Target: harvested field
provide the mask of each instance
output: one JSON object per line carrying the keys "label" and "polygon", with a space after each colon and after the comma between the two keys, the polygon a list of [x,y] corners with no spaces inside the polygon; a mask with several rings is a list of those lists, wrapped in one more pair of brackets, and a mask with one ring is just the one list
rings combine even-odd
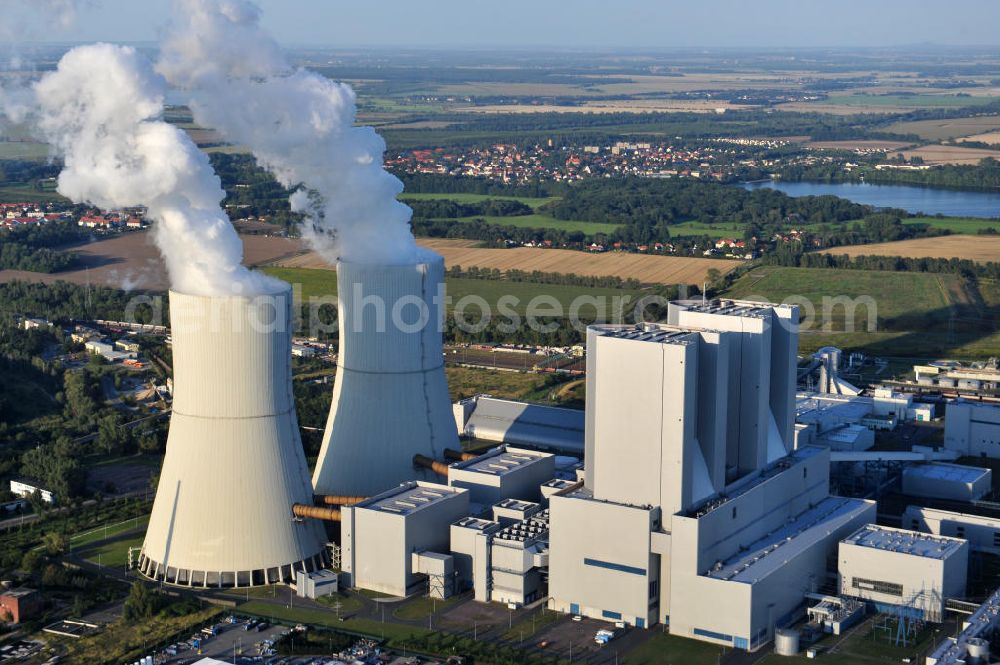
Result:
{"label": "harvested field", "polygon": [[[705,281],[707,272],[713,268],[724,274],[735,268],[741,262],[701,258],[667,257],[621,253],[590,254],[571,250],[526,248],[498,249],[476,248],[471,240],[421,239],[420,244],[444,255],[446,266],[474,267],[506,270],[510,269],[596,276],[616,276],[635,279],[643,283],[680,284],[699,284]],[[275,262],[279,266],[306,268],[330,268],[329,264],[312,252]]]}
{"label": "harvested field", "polygon": [[961,118],[926,120],[902,122],[891,125],[885,129],[890,132],[904,134],[915,134],[926,140],[935,141],[975,135],[1000,129],[1000,116],[990,116]]}
{"label": "harvested field", "polygon": [[1000,151],[940,145],[928,145],[912,150],[902,152],[906,158],[918,157],[922,158],[925,164],[934,165],[948,164],[963,165],[977,165],[982,158],[990,157],[1000,160]]}
{"label": "harvested field", "polygon": [[958,258],[981,262],[997,261],[1000,257],[1000,236],[980,235],[954,235],[942,237],[923,238],[883,243],[849,246],[833,248],[823,251],[828,254],[855,256],[897,256],[919,258]]}
{"label": "harvested field", "polygon": [[665,100],[597,101],[571,105],[547,104],[497,104],[456,108],[456,112],[493,114],[498,113],[585,113],[596,114],[619,113],[667,113],[676,112],[715,113],[719,109],[725,110],[743,108],[721,100]]}
{"label": "harvested field", "polygon": [[[166,271],[157,249],[147,232],[132,232],[69,249],[79,256],[81,263],[77,269],[52,274],[7,270],[0,271],[0,282],[19,280],[47,283],[62,281],[83,284],[103,285],[120,288],[151,290],[165,290],[169,287]],[[301,251],[299,241],[273,237],[249,235],[241,237],[244,244],[244,263],[251,266],[271,262]]]}
{"label": "harvested field", "polygon": [[806,147],[817,149],[840,150],[863,150],[886,151],[892,151],[907,147],[910,143],[893,141],[875,140],[840,140],[838,141],[818,141],[805,143]]}
{"label": "harvested field", "polygon": [[992,145],[996,145],[1000,146],[1000,131],[995,131],[991,132],[988,132],[965,137],[959,140],[959,142],[971,141],[976,142],[980,142]]}

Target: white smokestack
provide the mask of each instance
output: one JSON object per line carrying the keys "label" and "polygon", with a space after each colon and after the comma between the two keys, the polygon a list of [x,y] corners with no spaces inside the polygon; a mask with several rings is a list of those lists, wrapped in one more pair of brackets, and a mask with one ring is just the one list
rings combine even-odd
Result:
{"label": "white smokestack", "polygon": [[288,187],[305,186],[291,197],[292,209],[307,213],[310,222],[302,229],[305,239],[331,263],[342,259],[364,263],[403,263],[416,261],[422,256],[409,228],[410,209],[395,199],[403,185],[383,168],[384,141],[371,127],[356,127],[355,95],[350,87],[288,64],[273,40],[258,26],[259,10],[251,3],[240,0],[176,0],[178,22],[165,40],[158,69],[175,85],[188,91],[197,123],[217,130],[229,141],[248,146],[260,163]]}
{"label": "white smokestack", "polygon": [[58,192],[78,203],[89,203],[105,209],[144,205],[155,223],[152,234],[165,259],[173,289],[200,295],[273,292],[279,282],[242,266],[242,243],[219,204],[225,194],[206,157],[182,131],[161,120],[166,82],[134,48],[98,44],[75,48],[62,58],[56,71],[46,74],[33,88],[36,132],[53,146],[66,163],[58,181]]}
{"label": "white smokestack", "polygon": [[323,566],[325,537],[319,522],[293,520],[293,503],[312,504],[312,491],[294,409],[291,375],[290,289],[286,286],[271,295],[208,297],[170,291],[174,365],[174,399],[167,447],[151,517],[140,557],[140,570],[148,577],[179,585],[218,587],[247,586],[293,580],[295,570],[311,571]]}

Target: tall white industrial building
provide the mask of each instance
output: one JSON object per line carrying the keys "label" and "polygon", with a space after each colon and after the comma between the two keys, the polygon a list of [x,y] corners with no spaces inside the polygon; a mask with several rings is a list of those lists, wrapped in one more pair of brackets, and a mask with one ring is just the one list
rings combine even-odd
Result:
{"label": "tall white industrial building", "polygon": [[341,262],[337,266],[340,334],[338,364],[331,408],[312,484],[318,494],[373,495],[414,478],[435,479],[429,471],[415,470],[411,462],[415,453],[438,458],[446,447],[457,447],[458,439],[444,372],[442,340],[443,305],[439,296],[444,274],[443,259],[430,251],[422,262],[404,265],[378,265]]}
{"label": "tall white industrial building", "polygon": [[312,491],[295,415],[291,379],[290,289],[278,293],[247,297],[203,297],[170,292],[170,303],[173,343],[174,399],[165,456],[150,521],[139,559],[139,570],[148,577],[177,585],[209,587],[247,586],[294,580],[296,571],[311,571],[324,566],[325,536],[319,523],[293,520],[292,504],[312,502]]}
{"label": "tall white industrial building", "polygon": [[584,480],[549,497],[549,606],[554,609],[643,627],[662,622],[675,634],[752,650],[773,639],[774,631],[803,609],[805,594],[836,582],[836,572],[826,565],[841,539],[875,518],[874,503],[829,495],[829,451],[814,447],[792,450],[798,313],[797,308],[746,302],[672,302],[667,324],[589,327]]}

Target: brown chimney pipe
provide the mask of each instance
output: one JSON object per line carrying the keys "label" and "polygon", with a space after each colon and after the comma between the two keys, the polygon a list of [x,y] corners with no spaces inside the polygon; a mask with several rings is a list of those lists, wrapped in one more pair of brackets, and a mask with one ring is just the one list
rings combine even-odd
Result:
{"label": "brown chimney pipe", "polygon": [[416,454],[413,458],[413,465],[431,470],[441,476],[448,477],[449,473],[449,468],[448,464],[441,462],[420,454]]}
{"label": "brown chimney pipe", "polygon": [[473,459],[478,456],[476,454],[460,451],[448,448],[445,448],[443,452],[445,458],[452,461],[467,461]]}
{"label": "brown chimney pipe", "polygon": [[341,519],[341,512],[339,508],[330,508],[304,505],[306,504],[295,503],[292,507],[292,512],[296,517],[317,519],[329,521],[335,521],[339,522]]}
{"label": "brown chimney pipe", "polygon": [[357,504],[370,498],[365,496],[330,495],[314,495],[314,503],[319,504],[338,506],[348,506]]}

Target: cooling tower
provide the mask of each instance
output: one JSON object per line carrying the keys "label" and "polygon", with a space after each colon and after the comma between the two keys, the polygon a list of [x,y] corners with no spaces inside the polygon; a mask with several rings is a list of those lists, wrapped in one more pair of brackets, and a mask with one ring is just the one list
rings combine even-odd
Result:
{"label": "cooling tower", "polygon": [[316,521],[293,518],[293,503],[312,504],[312,490],[298,430],[291,385],[290,290],[271,295],[247,297],[203,297],[170,292],[174,399],[166,451],[148,529],[139,559],[140,570],[146,577],[178,585],[218,587],[246,586],[292,580],[296,570],[311,571],[323,566],[326,537]]}
{"label": "cooling tower", "polygon": [[342,261],[337,266],[340,332],[338,366],[330,413],[313,481],[315,491],[320,494],[373,495],[414,478],[437,480],[431,471],[414,469],[412,461],[415,453],[438,459],[446,447],[457,447],[457,433],[444,373],[441,325],[443,318],[442,302],[436,296],[443,282],[444,269],[442,257],[429,252],[421,262],[404,265],[370,265]]}

